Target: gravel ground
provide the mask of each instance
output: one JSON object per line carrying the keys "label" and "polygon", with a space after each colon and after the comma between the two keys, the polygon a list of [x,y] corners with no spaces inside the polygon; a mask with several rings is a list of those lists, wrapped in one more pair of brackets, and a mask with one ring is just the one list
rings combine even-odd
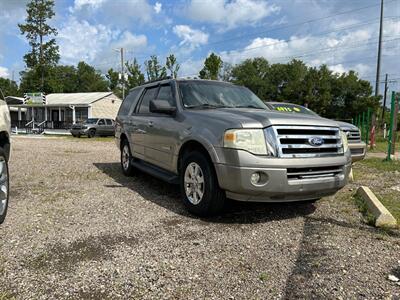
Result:
{"label": "gravel ground", "polygon": [[316,204],[257,204],[232,202],[223,215],[210,219],[199,219],[187,214],[180,201],[177,188],[142,174],[129,178],[123,177],[119,165],[119,154],[113,142],[51,138],[30,138],[18,137],[13,139],[13,153],[10,165],[12,188],[8,219],[0,228],[0,299],[225,299],[299,299],[400,299],[400,285],[388,280],[389,273],[400,277],[400,235],[398,231],[380,231],[366,225],[350,197],[356,186],[351,184],[333,197],[323,199]]}

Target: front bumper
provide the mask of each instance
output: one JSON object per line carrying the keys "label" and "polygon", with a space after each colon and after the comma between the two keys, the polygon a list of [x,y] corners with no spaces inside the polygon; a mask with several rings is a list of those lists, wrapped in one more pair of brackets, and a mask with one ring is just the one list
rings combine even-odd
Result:
{"label": "front bumper", "polygon": [[[311,200],[335,194],[339,190],[346,185],[351,167],[351,161],[349,152],[344,156],[321,158],[283,159],[281,158],[261,158],[244,151],[226,149],[226,151],[235,151],[239,161],[248,161],[246,166],[216,163],[215,167],[219,182],[221,188],[225,190],[228,198],[243,201],[268,202],[285,202]],[[303,178],[299,179],[288,176],[288,169],[320,168],[323,167],[334,167],[341,168],[343,171],[330,177]],[[251,175],[256,172],[265,174],[266,182],[261,185],[255,185],[251,183]],[[253,163],[249,163],[250,156],[252,156]],[[227,153],[228,157],[234,155],[233,153]]]}
{"label": "front bumper", "polygon": [[360,160],[364,159],[364,158],[366,154],[366,145],[364,142],[361,142],[357,143],[349,143],[349,148],[351,153],[352,161],[353,163]]}

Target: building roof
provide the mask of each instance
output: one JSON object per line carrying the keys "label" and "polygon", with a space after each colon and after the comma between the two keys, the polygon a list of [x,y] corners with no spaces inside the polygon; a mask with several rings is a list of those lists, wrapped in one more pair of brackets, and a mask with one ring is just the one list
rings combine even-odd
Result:
{"label": "building roof", "polygon": [[[88,105],[101,99],[109,96],[114,94],[111,92],[89,92],[87,93],[54,93],[46,95],[46,99],[47,105],[52,106],[59,106],[80,105]],[[22,104],[24,99],[25,98],[10,96],[6,96],[6,100],[9,105],[16,104]]]}
{"label": "building roof", "polygon": [[75,105],[90,104],[105,97],[109,96],[113,94],[112,92],[93,92],[89,93],[55,93],[47,95],[46,96],[46,100],[48,105]]}

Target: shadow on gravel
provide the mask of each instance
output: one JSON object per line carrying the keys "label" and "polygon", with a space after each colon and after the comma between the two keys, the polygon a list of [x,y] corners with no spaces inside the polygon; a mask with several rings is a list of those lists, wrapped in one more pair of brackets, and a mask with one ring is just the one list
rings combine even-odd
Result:
{"label": "shadow on gravel", "polygon": [[[94,163],[94,166],[114,180],[116,184],[106,185],[104,187],[113,188],[126,187],[139,194],[145,199],[154,203],[175,213],[186,217],[197,218],[189,214],[186,210],[180,199],[180,192],[178,186],[166,183],[151,176],[141,172],[132,177],[127,177],[122,174],[121,168],[119,163]],[[310,203],[282,203],[278,204],[272,203],[261,203],[241,202],[229,200],[224,213],[220,216],[204,219],[205,222],[210,223],[240,224],[251,223],[261,223],[276,220],[288,219],[311,214],[315,211],[315,206]]]}
{"label": "shadow on gravel", "polygon": [[[332,226],[338,226],[344,229],[356,229],[375,236],[384,235],[395,237],[400,237],[400,232],[387,230],[383,231],[360,223],[350,223],[330,218],[323,218],[311,216],[306,216],[304,223],[302,240],[298,252],[296,262],[292,271],[286,282],[285,293],[283,299],[324,299],[339,298],[340,294],[338,288],[341,284],[337,283],[345,279],[338,275],[342,272],[335,253],[336,250],[329,245],[331,237]],[[400,268],[391,270],[391,274],[400,277]],[[364,298],[366,295],[358,295]]]}
{"label": "shadow on gravel", "polygon": [[27,262],[29,267],[33,269],[54,269],[64,272],[68,272],[78,266],[79,262],[84,261],[100,261],[112,259],[112,252],[113,247],[123,244],[131,246],[136,245],[139,240],[135,237],[131,237],[122,235],[108,234],[109,235],[97,236],[90,236],[84,239],[77,240],[67,245],[60,243],[51,246],[43,253],[31,259]]}

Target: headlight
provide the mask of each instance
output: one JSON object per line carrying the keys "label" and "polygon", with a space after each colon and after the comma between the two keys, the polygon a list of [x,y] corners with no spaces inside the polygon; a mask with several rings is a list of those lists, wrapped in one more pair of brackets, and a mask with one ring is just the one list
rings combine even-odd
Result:
{"label": "headlight", "polygon": [[263,129],[230,129],[225,132],[224,137],[224,147],[245,150],[254,154],[264,155],[268,155],[264,133]]}
{"label": "headlight", "polygon": [[342,142],[343,146],[343,151],[344,153],[348,151],[349,147],[348,146],[348,142],[346,133],[342,131],[340,131],[341,133]]}

